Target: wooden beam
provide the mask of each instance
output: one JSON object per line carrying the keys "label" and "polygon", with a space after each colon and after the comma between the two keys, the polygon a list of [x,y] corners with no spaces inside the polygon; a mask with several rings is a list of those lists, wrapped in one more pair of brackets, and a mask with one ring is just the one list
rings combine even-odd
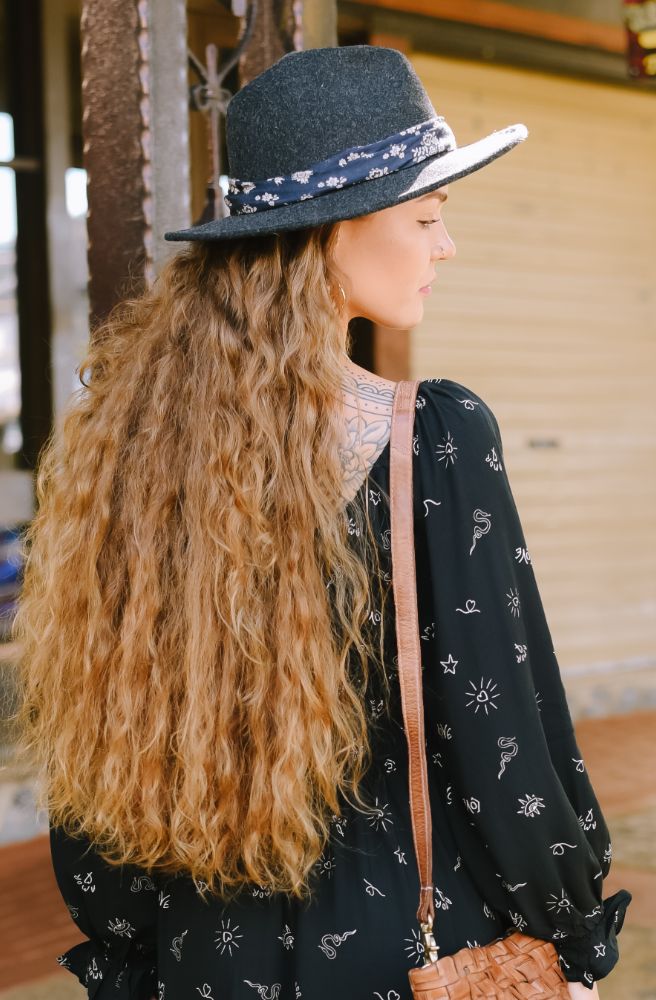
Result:
{"label": "wooden beam", "polygon": [[616,26],[579,17],[551,12],[526,9],[500,0],[357,0],[361,5],[376,8],[475,25],[491,29],[516,33],[568,44],[598,49],[614,53],[624,53],[626,49],[625,29],[620,23]]}

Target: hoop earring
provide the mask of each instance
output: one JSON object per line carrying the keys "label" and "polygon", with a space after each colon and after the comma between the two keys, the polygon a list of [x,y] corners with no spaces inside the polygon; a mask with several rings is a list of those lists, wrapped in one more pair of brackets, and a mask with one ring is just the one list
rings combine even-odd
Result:
{"label": "hoop earring", "polygon": [[345,292],[340,282],[338,282],[338,286],[341,294],[342,296],[342,305],[337,307],[339,308],[337,309],[342,309],[346,303],[346,301],[347,301]]}

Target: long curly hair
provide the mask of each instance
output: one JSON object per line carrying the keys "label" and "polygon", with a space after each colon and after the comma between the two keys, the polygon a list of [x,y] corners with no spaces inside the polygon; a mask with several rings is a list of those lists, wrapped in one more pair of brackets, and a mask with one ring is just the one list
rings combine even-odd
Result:
{"label": "long curly hair", "polygon": [[363,779],[372,761],[366,693],[372,663],[379,668],[387,713],[389,686],[383,666],[384,614],[377,632],[368,628],[373,603],[382,612],[385,601],[365,488],[346,508],[343,501],[343,361],[352,339],[338,319],[334,294],[337,269],[331,254],[337,225],[327,224],[306,230],[216,243],[193,243],[168,261],[151,290],[124,299],[95,332],[77,372],[80,383],[38,457],[35,516],[24,531],[24,577],[12,634],[19,647],[17,730],[20,750],[40,774],[39,806],[70,835],[86,835],[109,864],[133,863],[153,871],[189,874],[204,890],[229,898],[251,882],[304,899],[311,895],[311,871],[323,851],[344,800],[369,812]]}

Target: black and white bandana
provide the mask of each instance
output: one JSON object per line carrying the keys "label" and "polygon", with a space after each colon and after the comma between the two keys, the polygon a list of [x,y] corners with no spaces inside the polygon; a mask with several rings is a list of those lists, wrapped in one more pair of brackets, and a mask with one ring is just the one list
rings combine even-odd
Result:
{"label": "black and white bandana", "polygon": [[444,154],[456,148],[455,136],[443,117],[438,116],[370,144],[351,147],[305,169],[295,171],[288,176],[274,176],[261,181],[250,181],[229,177],[229,193],[224,198],[232,216],[255,212],[291,204],[316,197],[334,190],[377,178],[415,164],[431,156]]}

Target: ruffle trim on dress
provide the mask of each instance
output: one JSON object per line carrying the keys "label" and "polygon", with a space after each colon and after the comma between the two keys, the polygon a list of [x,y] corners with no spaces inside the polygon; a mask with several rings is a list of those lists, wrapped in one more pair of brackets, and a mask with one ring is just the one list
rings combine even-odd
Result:
{"label": "ruffle trim on dress", "polygon": [[157,970],[154,947],[129,940],[116,945],[105,945],[88,940],[78,944],[57,957],[57,962],[77,976],[81,984],[87,988],[89,1000],[150,1000],[158,995]]}
{"label": "ruffle trim on dress", "polygon": [[607,976],[615,966],[619,958],[617,936],[623,925],[626,910],[632,899],[631,893],[623,889],[602,901],[602,913],[600,919],[582,936],[561,938],[553,942],[558,954],[560,968],[568,982],[582,982],[588,989],[593,990],[594,982]]}

